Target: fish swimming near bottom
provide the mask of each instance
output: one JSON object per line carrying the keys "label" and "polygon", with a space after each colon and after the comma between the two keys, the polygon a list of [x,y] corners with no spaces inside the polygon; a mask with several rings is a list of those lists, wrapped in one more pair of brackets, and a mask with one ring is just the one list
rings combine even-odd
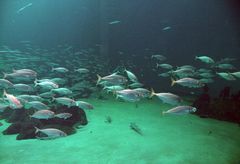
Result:
{"label": "fish swimming near bottom", "polygon": [[43,133],[44,136],[36,136],[36,138],[45,140],[46,139],[54,139],[62,137],[66,137],[67,135],[66,133],[58,129],[52,128],[40,129],[36,127],[34,128],[36,129],[35,134],[36,134],[40,132]]}
{"label": "fish swimming near bottom", "polygon": [[167,114],[171,114],[182,115],[192,113],[197,111],[198,110],[194,107],[190,106],[179,106],[175,107],[169,110],[165,111],[162,112],[162,115]]}

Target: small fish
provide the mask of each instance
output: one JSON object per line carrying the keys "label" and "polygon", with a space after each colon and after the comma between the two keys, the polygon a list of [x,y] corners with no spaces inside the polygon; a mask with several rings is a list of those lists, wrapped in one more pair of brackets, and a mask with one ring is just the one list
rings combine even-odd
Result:
{"label": "small fish", "polygon": [[81,73],[89,73],[90,71],[88,69],[84,68],[78,68],[80,69],[76,69],[75,71]]}
{"label": "small fish", "polygon": [[214,66],[216,68],[226,70],[234,70],[237,68],[235,67],[231,64],[218,64]]}
{"label": "small fish", "polygon": [[13,69],[13,72],[16,73],[29,73],[36,76],[37,74],[38,73],[30,69],[21,69],[17,70]]}
{"label": "small fish", "polygon": [[72,91],[67,88],[55,88],[57,89],[52,89],[51,92],[58,95],[62,96],[71,95],[72,93]]}
{"label": "small fish", "polygon": [[67,68],[62,67],[58,67],[56,68],[52,68],[52,71],[55,71],[61,73],[65,73],[69,71]]}
{"label": "small fish", "polygon": [[97,85],[100,84],[105,83],[103,82],[107,83],[106,82],[112,85],[125,85],[127,82],[128,81],[126,77],[119,75],[118,75],[114,73],[114,74],[109,75],[104,77],[102,77],[98,75],[97,74],[98,79],[97,81]]}
{"label": "small fish", "polygon": [[232,75],[232,74],[224,72],[215,73],[221,77],[222,78],[229,81],[233,81],[237,79]]}
{"label": "small fish", "polygon": [[164,69],[172,69],[174,67],[172,65],[168,64],[161,64],[157,63],[157,68],[160,67]]}
{"label": "small fish", "polygon": [[93,105],[91,105],[91,104],[84,101],[76,101],[76,106],[77,106],[85,110],[90,110],[94,109]]}
{"label": "small fish", "polygon": [[166,31],[171,29],[173,29],[169,26],[162,28],[162,31]]}
{"label": "small fish", "polygon": [[126,101],[131,102],[135,102],[140,101],[141,97],[141,94],[137,91],[130,89],[123,89],[125,90],[117,91],[116,90],[117,99],[120,98]]}
{"label": "small fish", "polygon": [[206,84],[215,82],[214,81],[214,80],[210,78],[203,78],[199,80],[201,83],[205,83]]}
{"label": "small fish", "polygon": [[0,79],[0,87],[6,89],[14,87],[13,86],[13,84],[9,81],[6,79]]}
{"label": "small fish", "polygon": [[34,4],[30,3],[24,6],[18,10],[17,11],[18,15],[20,13],[25,9],[33,5]]}
{"label": "small fish", "polygon": [[185,87],[192,88],[200,88],[204,86],[205,85],[198,80],[193,78],[184,78],[177,80],[173,80],[175,79],[171,78],[172,81],[171,86],[175,86],[173,85],[178,84]]}
{"label": "small fish", "polygon": [[172,105],[177,105],[182,102],[182,99],[177,95],[170,93],[155,93],[153,89],[152,88],[150,97],[155,96],[153,95],[157,96],[160,100],[162,100],[163,103],[166,103]]}
{"label": "small fish", "polygon": [[109,93],[110,92],[112,92],[119,91],[125,89],[123,86],[118,85],[114,85],[112,86],[106,86],[102,89],[105,90]]}
{"label": "small fish", "polygon": [[160,61],[162,61],[166,60],[166,57],[162,55],[158,54],[154,54],[156,55],[152,55],[151,58],[154,59],[154,58]]}
{"label": "small fish", "polygon": [[116,20],[114,21],[112,21],[108,23],[108,24],[112,25],[120,23],[122,21]]}
{"label": "small fish", "polygon": [[34,114],[30,116],[30,117],[38,119],[49,119],[54,118],[54,112],[49,110],[41,110],[34,113]]}
{"label": "small fish", "polygon": [[212,64],[215,63],[213,59],[211,57],[205,56],[197,56],[196,55],[195,60],[200,60],[200,61],[208,64]]}
{"label": "small fish", "polygon": [[36,127],[34,128],[36,129],[35,134],[36,134],[40,132],[46,135],[47,136],[42,137],[42,136],[39,137],[37,136],[38,139],[54,139],[62,137],[66,137],[67,135],[66,133],[58,129],[53,128],[41,129],[40,129]]}
{"label": "small fish", "polygon": [[240,80],[240,71],[238,72],[229,73],[235,77],[239,78]]}
{"label": "small fish", "polygon": [[131,124],[130,122],[130,129],[131,129],[137,133],[138,134],[142,136],[143,134],[142,130],[141,130],[137,124],[132,122]]}
{"label": "small fish", "polygon": [[130,80],[130,81],[134,82],[138,82],[138,80],[135,74],[130,71],[129,72],[126,68],[125,71],[126,72],[128,77]]}
{"label": "small fish", "polygon": [[194,112],[196,112],[197,109],[195,107],[189,106],[178,106],[176,107],[171,109],[167,111],[163,111],[162,114],[162,115],[167,114],[174,114],[181,115],[188,114]]}
{"label": "small fish", "polygon": [[145,86],[141,83],[139,82],[135,82],[129,85],[127,86],[132,89],[135,88],[139,88]]}
{"label": "small fish", "polygon": [[55,101],[60,104],[68,106],[69,107],[77,105],[76,104],[75,100],[65,97],[59,97],[57,98],[53,98],[53,101]]}
{"label": "small fish", "polygon": [[32,101],[30,102],[26,102],[24,105],[25,108],[28,109],[32,108],[38,110],[49,110],[49,107],[45,104],[39,101]]}
{"label": "small fish", "polygon": [[38,86],[42,87],[40,88],[49,89],[47,90],[55,89],[59,87],[58,84],[55,83],[51,81],[46,81],[40,82],[38,83],[35,79],[34,84],[35,82],[35,87]]}
{"label": "small fish", "polygon": [[60,118],[65,120],[73,116],[72,115],[71,113],[58,113],[60,114],[55,114],[54,118],[55,117]]}
{"label": "small fish", "polygon": [[8,101],[9,101],[10,105],[10,108],[14,109],[18,109],[23,107],[23,106],[19,100],[13,95],[6,93],[6,92],[4,89],[3,96],[6,96]]}
{"label": "small fish", "polygon": [[139,94],[142,98],[146,98],[150,97],[151,93],[150,91],[144,88],[135,88],[137,89],[132,89],[135,91],[139,93]]}
{"label": "small fish", "polygon": [[17,91],[26,92],[33,92],[34,90],[32,87],[26,84],[15,84],[13,85],[14,89],[16,89]]}

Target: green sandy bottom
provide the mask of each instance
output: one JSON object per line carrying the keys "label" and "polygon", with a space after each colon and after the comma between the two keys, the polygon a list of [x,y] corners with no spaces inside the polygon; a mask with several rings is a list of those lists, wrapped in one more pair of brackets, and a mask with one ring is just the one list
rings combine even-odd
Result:
{"label": "green sandy bottom", "polygon": [[[36,140],[38,139],[16,141],[16,135],[4,135],[0,134],[0,160],[2,164],[12,163],[27,164],[58,163],[62,164],[75,163],[84,163],[116,164],[121,163],[136,164],[166,164],[170,163],[213,164],[228,164],[240,162],[240,128],[235,124],[208,119],[202,119],[193,115],[187,115],[181,116],[169,115],[161,116],[161,111],[169,109],[170,106],[161,104],[159,101],[147,100],[138,103],[138,108],[132,103],[121,102],[114,100],[100,100],[91,99],[86,100],[95,106],[95,110],[90,111],[86,111],[89,122],[88,125],[78,130],[76,134],[67,137],[54,140]],[[143,137],[129,128],[130,122],[134,122],[140,127],[143,132]],[[105,123],[105,116],[111,116],[112,120],[111,124]],[[2,121],[4,125],[0,127],[1,132],[9,125]]]}

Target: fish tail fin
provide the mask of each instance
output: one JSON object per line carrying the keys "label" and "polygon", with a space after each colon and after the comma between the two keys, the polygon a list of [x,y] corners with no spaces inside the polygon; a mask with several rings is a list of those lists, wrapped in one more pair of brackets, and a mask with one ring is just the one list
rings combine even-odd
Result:
{"label": "fish tail fin", "polygon": [[39,80],[35,79],[34,82],[34,86],[35,88],[38,84],[37,81]]}
{"label": "fish tail fin", "polygon": [[4,88],[3,93],[3,97],[7,94],[6,90]]}
{"label": "fish tail fin", "polygon": [[52,96],[51,102],[54,102],[56,98]]}
{"label": "fish tail fin", "polygon": [[7,77],[7,73],[3,72],[2,71],[3,75],[3,79],[5,79]]}
{"label": "fish tail fin", "polygon": [[40,130],[40,129],[34,126],[35,130],[35,134],[39,132]]}
{"label": "fish tail fin", "polygon": [[158,62],[156,65],[156,67],[157,69],[160,65]]}
{"label": "fish tail fin", "polygon": [[171,77],[171,86],[174,86],[176,82],[176,79],[175,81],[173,77]]}
{"label": "fish tail fin", "polygon": [[98,85],[102,78],[98,73],[97,75],[97,79],[98,77],[97,81],[97,85]]}
{"label": "fish tail fin", "polygon": [[197,56],[195,56],[195,60],[196,60],[200,57]]}
{"label": "fish tail fin", "polygon": [[154,90],[153,89],[152,87],[151,89],[151,93],[149,97],[152,98],[155,94]]}

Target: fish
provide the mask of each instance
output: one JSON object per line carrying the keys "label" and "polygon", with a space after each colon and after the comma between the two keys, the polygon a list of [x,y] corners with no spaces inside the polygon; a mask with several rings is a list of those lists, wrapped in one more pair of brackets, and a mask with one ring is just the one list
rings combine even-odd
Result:
{"label": "fish", "polygon": [[193,77],[195,73],[195,71],[191,69],[183,68],[179,69],[176,70],[172,71],[171,70],[171,75],[172,75],[176,76],[180,78]]}
{"label": "fish", "polygon": [[13,85],[14,89],[16,89],[17,91],[26,92],[33,92],[34,90],[30,85],[24,84],[15,84]]}
{"label": "fish", "polygon": [[67,68],[62,67],[58,67],[56,68],[52,68],[52,71],[55,71],[61,73],[65,73],[69,71]]}
{"label": "fish", "polygon": [[51,90],[51,89],[55,89],[59,87],[59,85],[51,81],[47,81],[39,82],[38,84],[37,80],[34,81],[35,87],[38,86],[42,87],[40,88]]}
{"label": "fish", "polygon": [[37,75],[32,73],[33,72],[16,72],[10,73],[8,74],[3,72],[4,76],[3,78],[5,79],[6,78],[10,78],[19,79],[23,78],[23,79],[27,78],[25,79],[35,79]]}
{"label": "fish", "polygon": [[138,134],[142,136],[143,134],[143,132],[142,131],[136,123],[131,122],[129,128],[130,126],[130,130],[131,129],[134,131]]}
{"label": "fish", "polygon": [[106,86],[102,89],[105,90],[109,93],[109,92],[113,92],[125,89],[123,86],[118,85],[115,85],[111,86]]}
{"label": "fish", "polygon": [[117,99],[119,98],[129,102],[135,102],[140,101],[141,97],[141,94],[137,91],[130,89],[125,89],[123,90],[114,92],[116,93],[116,99]]}
{"label": "fish", "polygon": [[4,90],[3,95],[4,97],[5,95],[7,99],[10,104],[10,108],[15,109],[19,109],[23,107],[23,106],[19,100],[13,95],[9,94]]}
{"label": "fish", "polygon": [[240,70],[239,72],[235,72],[229,73],[235,77],[240,79]]}
{"label": "fish", "polygon": [[33,5],[33,3],[28,3],[28,4],[22,7],[18,10],[17,11],[18,15],[20,13],[27,8]]}
{"label": "fish", "polygon": [[45,104],[39,101],[30,101],[32,102],[27,102],[24,104],[24,108],[28,109],[32,108],[38,110],[49,110],[50,108]]}
{"label": "fish", "polygon": [[24,100],[25,102],[36,101],[42,101],[44,100],[40,97],[36,95],[18,95],[17,98],[21,100]]}
{"label": "fish", "polygon": [[71,113],[58,113],[60,114],[55,114],[55,116],[53,117],[64,119],[65,120],[73,116],[72,115]]}
{"label": "fish", "polygon": [[41,137],[37,136],[36,138],[41,139],[54,139],[62,137],[66,137],[67,135],[66,133],[58,129],[52,128],[40,129],[36,127],[35,126],[36,131],[35,129],[35,134],[39,133],[39,132],[44,134],[47,136],[39,136]]}
{"label": "fish", "polygon": [[88,69],[84,68],[78,68],[80,69],[75,69],[75,72],[84,73],[89,73],[90,71]]}
{"label": "fish", "polygon": [[181,103],[182,101],[182,100],[178,95],[171,93],[167,92],[169,93],[155,93],[153,89],[151,89],[151,93],[150,97],[156,96],[161,100],[162,100],[163,103],[166,103],[172,105],[177,105]]}
{"label": "fish", "polygon": [[175,79],[171,78],[172,84],[171,82],[171,86],[175,86],[173,85],[178,84],[185,87],[192,88],[200,88],[204,86],[205,84],[200,82],[199,80],[192,78],[184,78],[177,80],[173,80]]}
{"label": "fish", "polygon": [[110,75],[102,77],[99,75],[97,75],[98,79],[97,81],[97,85],[100,84],[108,83],[112,85],[124,85],[128,82],[127,78],[121,75],[113,74]]}
{"label": "fish", "polygon": [[150,91],[144,88],[134,88],[136,89],[132,89],[137,92],[138,92],[141,98],[146,98],[150,97],[151,93]]}
{"label": "fish", "polygon": [[166,111],[164,111],[163,110],[162,115],[167,114],[171,114],[182,115],[192,113],[197,111],[197,108],[190,106],[178,106],[176,107],[175,107]]}
{"label": "fish", "polygon": [[215,63],[215,62],[211,57],[205,56],[197,56],[196,55],[195,60],[199,60],[204,63],[211,64]]}
{"label": "fish", "polygon": [[6,79],[0,79],[0,87],[4,89],[12,88],[13,86],[13,84],[9,81]]}
{"label": "fish", "polygon": [[67,88],[58,88],[54,89],[51,89],[51,92],[58,95],[63,96],[71,95],[73,92]]}
{"label": "fish", "polygon": [[111,24],[110,25],[118,24],[122,21],[119,20],[114,20],[116,21],[112,21],[107,24]]}
{"label": "fish", "polygon": [[232,74],[224,72],[217,72],[216,74],[220,76],[222,78],[229,81],[233,81],[237,79],[232,75]]}
{"label": "fish", "polygon": [[213,83],[215,81],[213,79],[209,78],[202,78],[198,80],[202,83],[208,84],[209,83]]}
{"label": "fish", "polygon": [[165,26],[167,27],[162,28],[162,31],[166,31],[171,29],[173,28],[169,26]]}
{"label": "fish", "polygon": [[145,85],[139,82],[135,82],[133,83],[128,85],[128,87],[132,89],[133,88],[140,88],[144,86]]}
{"label": "fish", "polygon": [[39,119],[44,119],[48,120],[49,119],[54,118],[54,112],[49,110],[40,110],[38,111],[37,111],[32,115],[29,117]]}
{"label": "fish", "polygon": [[83,101],[78,100],[77,102],[76,100],[76,106],[77,106],[82,109],[86,110],[90,110],[94,109],[93,105],[90,104],[90,103]]}
{"label": "fish", "polygon": [[158,54],[154,54],[156,55],[152,55],[151,58],[153,59],[157,59],[159,61],[165,61],[167,58],[165,56]]}
{"label": "fish", "polygon": [[69,107],[74,106],[76,106],[76,104],[75,100],[71,99],[67,97],[59,97],[57,98],[53,98],[53,101],[55,101],[60,104],[65,105]]}
{"label": "fish", "polygon": [[218,64],[213,67],[216,68],[226,70],[234,70],[237,68],[231,64],[227,63],[228,64],[222,63],[224,64]]}
{"label": "fish", "polygon": [[13,72],[16,73],[29,73],[33,75],[37,76],[37,72],[34,71],[30,69],[21,69],[17,70],[13,69]]}
{"label": "fish", "polygon": [[130,71],[126,69],[125,68],[125,73],[126,71],[127,76],[130,80],[130,81],[134,82],[138,82],[138,80],[135,74]]}
{"label": "fish", "polygon": [[173,66],[169,64],[164,64],[166,63],[162,64],[157,63],[157,68],[160,67],[164,69],[173,69]]}

